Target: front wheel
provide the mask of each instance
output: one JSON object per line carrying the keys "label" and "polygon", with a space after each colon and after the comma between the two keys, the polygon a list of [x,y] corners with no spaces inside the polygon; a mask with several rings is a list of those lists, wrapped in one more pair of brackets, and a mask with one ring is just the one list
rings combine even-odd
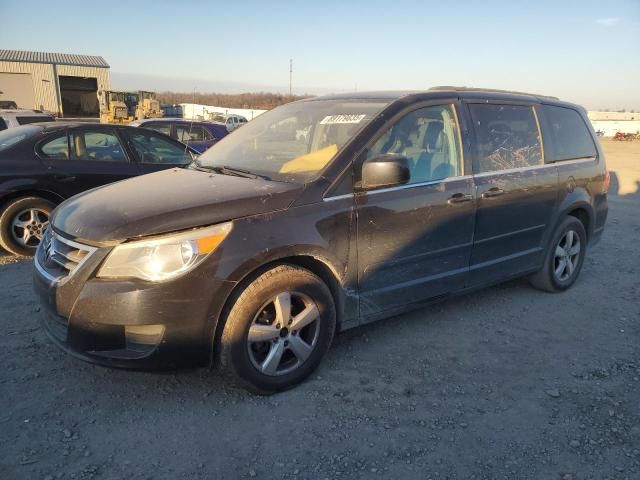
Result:
{"label": "front wheel", "polygon": [[583,223],[572,215],[563,220],[554,233],[546,256],[544,265],[541,270],[530,277],[531,284],[535,287],[548,292],[559,292],[570,288],[576,280],[581,270],[586,252],[587,240],[586,232]]}
{"label": "front wheel", "polygon": [[259,275],[237,296],[227,316],[220,342],[220,358],[223,368],[251,391],[261,394],[269,394],[289,388],[304,380],[319,364],[331,345],[336,325],[336,314],[333,298],[327,286],[319,277],[307,270],[293,265],[279,265]]}

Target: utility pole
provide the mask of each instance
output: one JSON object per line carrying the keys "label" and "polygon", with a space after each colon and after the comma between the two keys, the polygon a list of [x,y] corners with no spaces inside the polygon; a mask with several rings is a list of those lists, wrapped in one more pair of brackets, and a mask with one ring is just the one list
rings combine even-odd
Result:
{"label": "utility pole", "polygon": [[293,59],[290,59],[290,66],[289,77],[290,75],[289,82],[289,95],[291,98],[292,94],[292,71]]}

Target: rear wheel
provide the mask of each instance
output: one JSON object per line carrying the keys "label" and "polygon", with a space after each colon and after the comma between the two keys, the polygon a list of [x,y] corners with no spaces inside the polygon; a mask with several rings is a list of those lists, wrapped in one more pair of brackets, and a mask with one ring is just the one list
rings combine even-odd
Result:
{"label": "rear wheel", "polygon": [[543,268],[538,272],[530,277],[530,282],[535,287],[550,292],[559,292],[568,289],[576,280],[582,267],[586,251],[587,240],[585,228],[581,221],[570,215],[559,225],[551,240],[550,247],[547,252]]}
{"label": "rear wheel", "polygon": [[11,253],[18,255],[30,256],[34,255],[42,237],[44,230],[48,224],[50,213],[56,207],[52,202],[38,197],[24,197],[14,200],[8,204],[0,216],[0,246]]}
{"label": "rear wheel", "polygon": [[220,358],[223,368],[251,391],[261,394],[269,394],[292,387],[302,381],[317,367],[329,348],[335,331],[336,317],[334,302],[329,289],[320,278],[305,269],[290,265],[279,265],[265,272],[252,281],[237,297],[227,316],[220,343]]}

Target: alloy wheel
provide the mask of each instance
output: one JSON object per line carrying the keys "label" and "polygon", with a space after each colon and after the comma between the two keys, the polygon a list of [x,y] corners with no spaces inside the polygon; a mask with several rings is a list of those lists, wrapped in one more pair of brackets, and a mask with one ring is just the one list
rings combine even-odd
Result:
{"label": "alloy wheel", "polygon": [[254,367],[263,374],[271,376],[277,376],[289,373],[300,367],[311,355],[317,343],[320,329],[320,313],[316,304],[306,295],[295,292],[281,292],[262,306],[253,320],[249,330],[247,339],[249,356]]}
{"label": "alloy wheel", "polygon": [[564,282],[570,279],[576,270],[579,260],[581,247],[579,234],[573,230],[568,230],[561,238],[556,247],[554,255],[554,276],[560,281]]}
{"label": "alloy wheel", "polygon": [[11,233],[13,238],[20,246],[27,247],[36,247],[42,238],[43,233],[49,222],[49,213],[43,209],[37,208],[29,208],[19,212],[14,218],[11,225]]}

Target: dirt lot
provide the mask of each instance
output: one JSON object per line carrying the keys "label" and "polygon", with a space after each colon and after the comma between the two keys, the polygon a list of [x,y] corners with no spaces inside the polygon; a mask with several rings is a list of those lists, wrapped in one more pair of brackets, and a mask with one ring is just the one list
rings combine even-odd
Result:
{"label": "dirt lot", "polygon": [[264,399],[227,386],[216,374],[205,370],[157,373],[111,370],[76,361],[53,346],[38,327],[39,310],[30,291],[30,262],[2,257],[0,280],[0,479],[79,479],[368,478],[640,479],[640,257],[637,243],[640,236],[640,196],[634,182],[640,179],[640,144],[606,144],[609,167],[616,172],[616,193],[610,200],[610,217],[603,241],[589,252],[581,277],[572,290],[558,296],[537,292],[522,279],[340,335],[321,368],[310,380],[294,390]]}

